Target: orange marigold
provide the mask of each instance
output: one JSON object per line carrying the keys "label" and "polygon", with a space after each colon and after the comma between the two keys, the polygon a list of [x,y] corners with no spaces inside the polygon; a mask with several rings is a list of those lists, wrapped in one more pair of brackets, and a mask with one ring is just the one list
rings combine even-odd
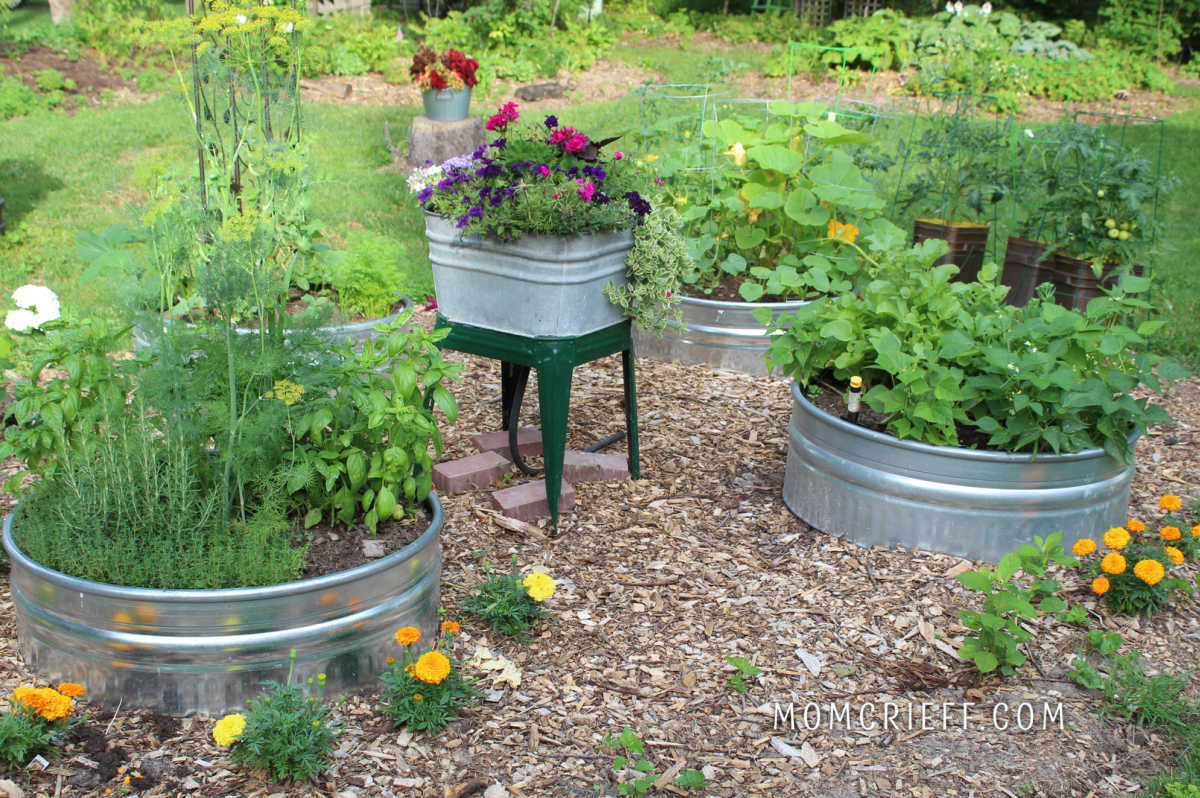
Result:
{"label": "orange marigold", "polygon": [[1110,582],[1108,578],[1104,577],[1098,577],[1092,581],[1092,591],[1098,595],[1104,595],[1110,588]]}
{"label": "orange marigold", "polygon": [[1175,547],[1168,546],[1163,549],[1173,564],[1178,565],[1182,564],[1184,561],[1184,556],[1183,551]]}
{"label": "orange marigold", "polygon": [[421,655],[415,664],[413,674],[416,679],[431,684],[439,684],[449,675],[451,668],[450,660],[443,654],[437,651],[430,651]]}
{"label": "orange marigold", "polygon": [[1126,570],[1127,564],[1126,558],[1117,552],[1112,552],[1104,556],[1101,562],[1101,569],[1106,573],[1112,575],[1117,575],[1122,573]]}
{"label": "orange marigold", "polygon": [[1181,530],[1177,527],[1170,525],[1161,527],[1160,534],[1163,540],[1170,541],[1175,541],[1181,539]]}
{"label": "orange marigold", "polygon": [[1082,538],[1075,542],[1072,548],[1073,553],[1078,556],[1085,556],[1094,552],[1097,547],[1095,541],[1089,538]]}
{"label": "orange marigold", "polygon": [[451,634],[456,634],[460,631],[461,627],[460,623],[453,621],[446,621],[441,624],[441,629]]}
{"label": "orange marigold", "polygon": [[1196,524],[1198,525],[1193,526],[1191,530],[1191,535],[1195,538],[1200,538],[1200,524]]}
{"label": "orange marigold", "polygon": [[51,688],[33,688],[21,687],[14,689],[10,703],[15,704],[24,704],[46,720],[51,722],[63,719],[74,709],[73,699]]}
{"label": "orange marigold", "polygon": [[1135,519],[1130,519],[1126,525],[1129,530],[1134,533],[1140,533],[1146,530],[1146,525],[1142,521]]}
{"label": "orange marigold", "polygon": [[1180,510],[1182,506],[1182,501],[1177,495],[1167,494],[1162,496],[1159,502],[1160,508],[1171,512],[1173,512]]}
{"label": "orange marigold", "polygon": [[1150,559],[1145,559],[1140,561],[1135,565],[1133,570],[1134,574],[1145,583],[1152,586],[1161,581],[1165,575],[1165,569],[1161,563],[1156,560]]}
{"label": "orange marigold", "polygon": [[75,698],[82,696],[86,690],[80,685],[75,683],[65,682],[59,684],[57,688],[58,692],[68,697]]}
{"label": "orange marigold", "polygon": [[399,628],[395,634],[396,641],[401,645],[408,646],[414,644],[420,639],[421,635],[420,631],[416,627],[410,626]]}
{"label": "orange marigold", "polygon": [[1113,527],[1103,534],[1103,543],[1110,549],[1119,550],[1128,544],[1130,539],[1130,535],[1128,531],[1121,527]]}

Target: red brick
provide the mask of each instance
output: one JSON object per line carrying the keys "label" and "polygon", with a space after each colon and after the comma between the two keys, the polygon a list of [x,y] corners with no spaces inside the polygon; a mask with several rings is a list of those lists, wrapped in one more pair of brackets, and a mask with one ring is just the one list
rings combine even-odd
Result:
{"label": "red brick", "polygon": [[563,477],[575,483],[582,482],[623,480],[629,478],[628,460],[622,455],[593,452],[567,451],[564,456]]}
{"label": "red brick", "polygon": [[[550,513],[546,495],[546,480],[538,480],[491,492],[493,502],[504,515],[523,521],[532,521],[541,517],[549,517]],[[574,506],[575,489],[564,480],[561,486],[559,508],[560,514]]]}
{"label": "red brick", "polygon": [[[482,452],[499,452],[505,455],[509,455],[509,434],[507,430],[493,432],[476,435],[471,438],[473,445]],[[518,430],[518,450],[523,457],[542,454],[542,443],[540,435],[540,430],[534,427],[525,427]]]}
{"label": "red brick", "polygon": [[444,495],[450,495],[470,490],[488,487],[503,478],[504,474],[511,470],[511,464],[508,459],[496,452],[485,452],[460,459],[441,462],[435,465],[432,471],[433,482],[438,492]]}

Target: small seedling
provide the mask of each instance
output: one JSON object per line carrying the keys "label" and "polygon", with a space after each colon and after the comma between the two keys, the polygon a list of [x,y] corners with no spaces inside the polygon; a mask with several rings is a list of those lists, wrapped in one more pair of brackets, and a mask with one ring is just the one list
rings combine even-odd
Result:
{"label": "small seedling", "polygon": [[726,661],[738,669],[738,672],[732,675],[726,682],[726,686],[740,693],[744,693],[748,691],[749,687],[744,681],[743,676],[757,676],[764,671],[749,663],[744,657],[726,657]]}
{"label": "small seedling", "polygon": [[[646,795],[660,778],[653,765],[645,756],[645,744],[629,727],[625,727],[619,736],[609,732],[604,738],[603,747],[617,752],[613,757],[612,769],[621,778],[631,779],[617,784],[618,795]],[[682,770],[675,779],[676,786],[683,789],[703,789],[706,785],[706,778],[700,770]]]}

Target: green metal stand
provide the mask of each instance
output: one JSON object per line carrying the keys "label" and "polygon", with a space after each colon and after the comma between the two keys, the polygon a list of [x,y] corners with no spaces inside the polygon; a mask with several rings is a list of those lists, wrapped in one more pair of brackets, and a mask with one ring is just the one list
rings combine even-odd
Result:
{"label": "green metal stand", "polygon": [[557,528],[572,376],[576,366],[619,352],[622,356],[629,471],[633,479],[641,478],[637,423],[635,375],[630,320],[581,336],[555,338],[522,336],[451,322],[439,314],[436,323],[437,328],[449,327],[450,333],[438,346],[499,360],[502,365],[503,428],[508,429],[514,462],[521,463],[516,448],[516,412],[519,408],[528,368],[537,370],[546,489],[552,524]]}

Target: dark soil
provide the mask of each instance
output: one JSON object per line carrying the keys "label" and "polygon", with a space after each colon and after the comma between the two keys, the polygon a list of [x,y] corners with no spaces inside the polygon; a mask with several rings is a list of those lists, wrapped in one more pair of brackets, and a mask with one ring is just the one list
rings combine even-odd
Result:
{"label": "dark soil", "polygon": [[[741,276],[722,273],[718,284],[709,293],[694,285],[683,287],[683,293],[692,298],[731,302],[745,302],[738,290],[745,278]],[[767,294],[760,298],[758,302],[778,302],[798,299],[796,297],[787,297]]]}
{"label": "dark soil", "polygon": [[41,45],[25,49],[11,43],[0,43],[0,71],[9,76],[19,76],[28,87],[36,89],[37,85],[32,73],[39,70],[54,69],[75,83],[74,89],[64,89],[66,96],[64,103],[65,110],[72,111],[88,105],[100,105],[102,91],[108,89],[116,94],[127,95],[138,91],[137,86],[106,70],[101,62],[86,56],[69,61],[63,54]]}
{"label": "dark soil", "polygon": [[414,516],[409,516],[401,520],[382,520],[377,526],[377,534],[372,536],[365,526],[357,525],[353,527],[318,525],[309,530],[311,537],[306,560],[307,564],[300,578],[310,578],[346,570],[371,562],[379,557],[367,557],[363,550],[366,543],[374,542],[382,546],[383,556],[399,551],[414,541],[428,528],[430,521],[429,513],[422,510]]}

